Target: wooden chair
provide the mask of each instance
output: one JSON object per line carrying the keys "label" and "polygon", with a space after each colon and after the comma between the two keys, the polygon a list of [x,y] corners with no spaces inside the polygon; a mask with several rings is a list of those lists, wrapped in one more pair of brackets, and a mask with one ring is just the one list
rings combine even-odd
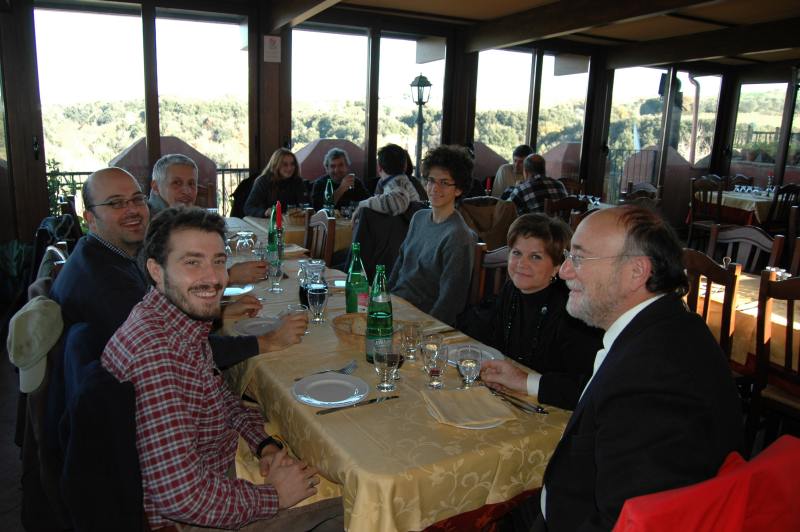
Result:
{"label": "wooden chair", "polygon": [[588,210],[589,201],[580,199],[576,196],[568,196],[564,198],[555,200],[545,199],[544,206],[544,211],[548,216],[561,218],[565,222],[569,223],[571,212],[576,211],[583,213]]}
{"label": "wooden chair", "polygon": [[773,234],[777,233],[786,234],[789,224],[790,207],[798,205],[800,198],[800,185],[796,184],[788,184],[780,187],[774,192],[774,197],[766,219],[761,225],[768,233]]}
{"label": "wooden chair", "polygon": [[[687,248],[683,250],[682,260],[689,282],[689,291],[687,295],[687,306],[694,312],[700,315],[708,324],[712,289],[712,285],[722,286],[725,290],[720,321],[719,344],[726,356],[730,359],[732,347],[733,335],[735,328],[735,312],[738,287],[742,266],[737,263],[731,263],[726,268],[720,265],[707,255],[698,251]],[[701,278],[704,278],[705,295],[701,309],[699,299],[701,283]]]}
{"label": "wooden chair", "polygon": [[327,213],[324,209],[314,213],[314,209],[306,208],[305,226],[304,247],[309,250],[310,257],[316,259],[323,259],[327,265],[331,265],[334,249],[335,240],[336,220],[334,217],[329,217]]}
{"label": "wooden chair", "polygon": [[479,242],[475,246],[475,251],[473,271],[472,275],[470,293],[470,304],[475,305],[479,303],[485,298],[487,285],[488,283],[491,288],[492,295],[497,295],[501,290],[507,276],[507,266],[509,250],[508,246],[501,247],[492,251],[487,251],[487,247],[485,243]]}
{"label": "wooden chair", "polygon": [[704,235],[709,234],[712,225],[720,223],[723,185],[721,181],[713,179],[709,175],[704,177],[692,179],[690,197],[690,219],[687,245],[691,247],[692,243],[698,232]]}
{"label": "wooden chair", "polygon": [[737,186],[753,186],[755,180],[751,177],[748,177],[741,174],[737,174],[734,176],[729,178],[727,182],[726,190],[733,190]]}
{"label": "wooden chair", "polygon": [[595,208],[586,211],[582,213],[578,211],[572,211],[570,214],[569,225],[573,232],[577,229],[578,225],[589,215],[600,210],[599,208]]}
{"label": "wooden chair", "polygon": [[[768,445],[778,432],[780,420],[789,418],[800,420],[800,374],[798,370],[798,352],[794,343],[794,330],[793,325],[795,317],[794,306],[796,301],[800,299],[800,278],[795,277],[780,281],[776,281],[776,272],[766,270],[761,272],[756,330],[756,354],[755,385],[746,424],[746,440],[747,450],[751,450],[763,415],[769,422],[766,427],[764,446]],[[771,362],[772,310],[774,300],[786,301],[787,306],[784,351],[781,363]]]}
{"label": "wooden chair", "polygon": [[718,224],[714,224],[711,229],[707,254],[712,257],[717,257],[716,250],[718,245],[726,246],[722,256],[730,257],[732,261],[743,265],[743,271],[751,273],[761,271],[765,253],[770,254],[766,260],[766,267],[776,267],[780,263],[785,239],[782,235],[777,235],[773,238],[760,228],[753,226],[734,226],[724,229]]}
{"label": "wooden chair", "polygon": [[558,180],[563,184],[569,195],[580,195],[584,193],[584,187],[583,183],[579,180],[574,178],[567,177],[563,177]]}

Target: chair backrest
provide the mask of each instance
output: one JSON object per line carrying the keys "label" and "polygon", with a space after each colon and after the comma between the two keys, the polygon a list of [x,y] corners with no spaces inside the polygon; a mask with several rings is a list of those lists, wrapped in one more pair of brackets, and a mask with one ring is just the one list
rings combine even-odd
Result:
{"label": "chair backrest", "polygon": [[306,209],[305,235],[304,240],[304,247],[309,250],[311,258],[318,259],[323,259],[327,265],[331,265],[333,255],[335,240],[336,218],[328,216],[327,212],[324,209],[314,213],[312,209]]}
{"label": "chair backrest", "polygon": [[710,176],[704,176],[704,177],[692,179],[691,184],[690,209],[692,222],[707,220],[711,220],[719,224],[721,214],[721,210],[722,192],[724,188],[723,182],[718,179],[714,179]]}
{"label": "chair backrest", "polygon": [[773,200],[764,225],[769,230],[773,228],[781,228],[788,224],[791,207],[797,205],[800,198],[800,185],[792,183],[781,186],[775,191]]}
{"label": "chair backrest", "polygon": [[751,177],[744,176],[743,174],[736,174],[736,175],[728,179],[726,189],[729,190],[733,190],[735,186],[753,186],[755,180]]}
{"label": "chair backrest", "polygon": [[69,216],[73,222],[69,234],[64,236],[69,240],[69,250],[72,250],[79,239],[84,235],[80,223],[80,219],[75,208],[75,196],[71,195],[61,197],[58,203],[60,214]]}
{"label": "chair backrest", "polygon": [[507,266],[509,250],[508,246],[501,247],[492,251],[487,251],[487,247],[485,243],[479,242],[475,244],[475,253],[470,295],[470,304],[474,305],[480,303],[486,295],[487,285],[491,288],[491,293],[495,295],[499,294],[507,275]]}
{"label": "chair backrest", "polygon": [[[720,323],[719,344],[725,354],[730,358],[732,346],[733,333],[735,328],[735,310],[739,279],[742,269],[741,264],[731,263],[726,268],[718,264],[709,256],[701,252],[687,248],[683,250],[682,258],[683,264],[686,270],[689,283],[689,291],[687,295],[687,306],[709,323],[709,313],[713,290],[713,285],[721,286],[724,290]],[[700,305],[701,285],[704,289],[703,294],[702,309]]]}
{"label": "chair backrest", "polygon": [[785,238],[781,235],[777,235],[773,238],[759,227],[751,226],[737,226],[723,230],[719,224],[712,225],[707,254],[712,257],[717,257],[716,250],[718,246],[724,247],[723,256],[730,257],[732,261],[743,265],[743,270],[747,272],[755,272],[760,270],[764,261],[763,255],[770,254],[766,260],[766,266],[775,267],[780,263]]}
{"label": "chair backrest", "polygon": [[576,196],[568,196],[564,198],[555,200],[549,199],[545,199],[544,206],[544,211],[548,216],[561,218],[565,222],[569,222],[572,211],[577,211],[581,213],[588,211],[589,201],[580,199]]}
{"label": "chair backrest", "polygon": [[582,182],[576,179],[568,177],[563,177],[558,180],[563,184],[569,195],[576,195],[583,194],[584,190],[584,187]]}
{"label": "chair backrest", "polygon": [[594,208],[596,209],[591,209],[584,212],[572,211],[570,214],[569,224],[573,232],[577,229],[578,225],[588,216],[600,210],[599,208]]}
{"label": "chair backrest", "polygon": [[508,229],[517,217],[517,211],[514,202],[491,197],[483,196],[464,199],[457,207],[465,222],[478,236],[479,241],[485,242],[489,250],[496,249],[505,245]]}

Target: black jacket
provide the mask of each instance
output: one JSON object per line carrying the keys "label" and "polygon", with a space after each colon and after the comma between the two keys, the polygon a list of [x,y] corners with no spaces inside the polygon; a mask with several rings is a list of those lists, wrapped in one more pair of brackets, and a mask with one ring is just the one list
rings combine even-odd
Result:
{"label": "black jacket", "polygon": [[288,207],[292,205],[298,207],[308,203],[305,185],[301,177],[292,177],[278,181],[275,193],[271,191],[272,175],[262,175],[256,179],[244,207],[244,215],[264,218],[266,209],[273,207],[278,200],[282,203],[283,212],[287,212]]}
{"label": "black jacket", "polygon": [[602,346],[603,331],[590,327],[569,315],[566,310],[568,290],[564,282],[559,280],[535,294],[523,294],[508,280],[497,298],[486,306],[469,308],[459,317],[458,328],[476,339],[499,350],[507,356],[542,374],[538,398],[540,402],[568,409],[574,408],[580,394],[593,371],[593,363],[596,353]]}

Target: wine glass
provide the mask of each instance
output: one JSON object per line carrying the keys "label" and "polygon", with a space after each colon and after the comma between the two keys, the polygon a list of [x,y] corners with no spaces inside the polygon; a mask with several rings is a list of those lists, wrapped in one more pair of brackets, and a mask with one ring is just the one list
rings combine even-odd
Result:
{"label": "wine glass", "polygon": [[469,389],[480,373],[482,358],[482,352],[478,347],[471,345],[467,345],[460,348],[456,356],[459,371],[464,381],[463,389]]}
{"label": "wine glass", "polygon": [[242,256],[253,254],[255,250],[255,246],[254,233],[246,231],[237,232],[236,254]]}
{"label": "wine glass", "polygon": [[394,374],[400,364],[401,356],[395,348],[392,342],[380,342],[376,344],[374,354],[374,367],[379,376],[380,380],[376,387],[379,391],[384,392],[394,391],[396,387],[394,383]]}
{"label": "wine glass", "polygon": [[420,324],[416,322],[412,322],[404,325],[401,334],[401,350],[406,360],[412,361],[416,360],[417,353],[419,352],[419,347],[421,339]]}
{"label": "wine glass", "polygon": [[327,284],[317,283],[308,284],[308,290],[307,294],[309,306],[312,312],[312,317],[311,322],[317,324],[325,323],[324,312],[327,301],[328,289]]}
{"label": "wine glass", "polygon": [[[287,307],[287,314],[300,314],[308,316],[309,307],[303,304],[289,304]],[[304,332],[305,336],[310,332],[307,326]]]}
{"label": "wine glass", "polygon": [[430,350],[428,345],[423,347],[427,354],[426,362],[428,377],[429,375],[428,387],[432,389],[440,389],[444,387],[443,375],[447,366],[448,358],[448,348],[445,346],[441,346],[436,350]]}
{"label": "wine glass", "polygon": [[423,364],[422,371],[427,372],[428,370],[428,361],[432,353],[438,352],[443,343],[443,335],[436,333],[424,335],[419,348],[423,358]]}
{"label": "wine glass", "polygon": [[283,273],[281,269],[281,262],[279,256],[279,252],[276,250],[267,251],[268,271],[268,275],[271,280],[271,286],[268,292],[279,293],[283,292],[283,289],[280,285]]}

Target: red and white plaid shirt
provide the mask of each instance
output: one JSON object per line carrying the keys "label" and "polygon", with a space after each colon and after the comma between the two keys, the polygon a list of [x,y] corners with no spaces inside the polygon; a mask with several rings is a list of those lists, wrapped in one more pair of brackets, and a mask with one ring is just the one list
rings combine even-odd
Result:
{"label": "red and white plaid shirt", "polygon": [[221,528],[238,528],[254,520],[273,516],[278,510],[278,494],[272,485],[255,485],[243,480],[227,478],[226,473],[234,461],[239,433],[254,451],[265,436],[262,417],[252,410],[244,408],[227,387],[213,361],[208,340],[210,323],[191,319],[155,289],[151,289],[109,341],[102,356],[102,365],[119,380],[132,382],[135,387],[137,446],[144,490],[144,507],[151,529],[166,526],[172,521]]}

